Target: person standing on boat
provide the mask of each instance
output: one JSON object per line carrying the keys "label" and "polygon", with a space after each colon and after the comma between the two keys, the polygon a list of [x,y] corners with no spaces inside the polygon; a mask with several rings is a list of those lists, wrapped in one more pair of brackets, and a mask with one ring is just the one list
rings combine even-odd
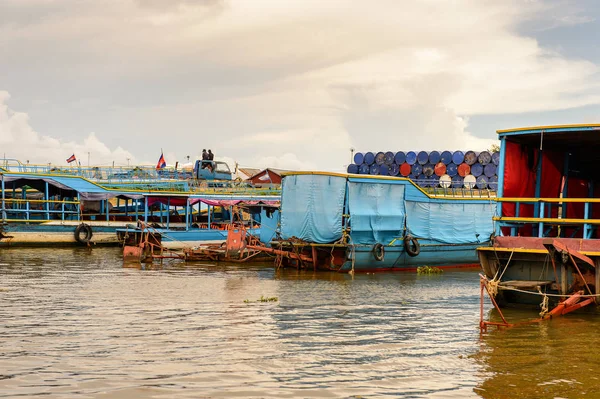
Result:
{"label": "person standing on boat", "polygon": [[206,168],[206,167],[208,163],[207,162],[203,162],[209,159],[209,156],[205,149],[203,149],[202,152],[202,158],[201,167],[202,169]]}
{"label": "person standing on boat", "polygon": [[[208,151],[207,158],[209,161],[213,161],[214,157],[214,155],[211,150],[210,148]],[[208,167],[211,173],[213,172],[214,165],[213,162],[208,162]]]}

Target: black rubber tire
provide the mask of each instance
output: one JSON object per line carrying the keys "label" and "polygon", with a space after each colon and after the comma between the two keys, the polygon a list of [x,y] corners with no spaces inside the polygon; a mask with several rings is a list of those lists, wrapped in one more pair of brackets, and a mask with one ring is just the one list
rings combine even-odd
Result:
{"label": "black rubber tire", "polygon": [[79,243],[85,245],[90,242],[91,239],[93,235],[92,229],[90,225],[84,223],[80,223],[75,230],[74,235],[75,240]]}
{"label": "black rubber tire", "polygon": [[409,256],[414,257],[418,256],[420,253],[420,245],[417,239],[418,238],[416,238],[410,235],[406,235],[404,239],[404,247],[406,252]]}
{"label": "black rubber tire", "polygon": [[376,244],[375,244],[372,251],[373,253],[373,255],[376,261],[384,261],[385,251],[383,244],[379,243],[378,243]]}

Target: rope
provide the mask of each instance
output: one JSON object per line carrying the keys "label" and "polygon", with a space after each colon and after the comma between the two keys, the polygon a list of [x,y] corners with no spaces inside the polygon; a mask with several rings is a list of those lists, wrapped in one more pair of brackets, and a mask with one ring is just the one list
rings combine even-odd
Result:
{"label": "rope", "polygon": [[142,227],[142,229],[144,229],[152,231],[152,232],[160,235],[163,237],[170,239],[170,240],[181,244],[185,244],[185,242],[178,240],[171,236],[163,232],[158,231],[157,229],[149,225],[145,224]]}
{"label": "rope", "polygon": [[488,289],[489,293],[492,297],[494,297],[498,294],[499,280],[495,280],[495,279],[487,282]]}
{"label": "rope", "polygon": [[540,305],[541,309],[540,314],[539,312],[540,317],[544,317],[548,312],[549,310],[548,305],[549,307],[549,299],[547,295],[542,293],[540,290],[537,291],[541,294],[543,294],[543,299],[541,304]]}
{"label": "rope", "polygon": [[510,255],[508,260],[501,275],[498,278],[498,272],[501,270],[499,269],[498,269],[492,281],[497,281],[499,282],[502,278],[506,270],[507,270],[511,260],[514,254],[514,249],[512,252],[511,250],[511,255]]}
{"label": "rope", "polygon": [[[514,250],[513,250],[500,276],[498,276],[500,269],[497,270],[495,275],[493,279],[487,281],[487,285],[489,293],[492,297],[494,297],[498,294],[500,282],[511,261],[512,257],[514,254]],[[496,254],[496,256],[499,263],[499,259]]]}
{"label": "rope", "polygon": [[[543,293],[524,290],[512,287],[504,286],[498,286],[498,288],[503,290],[519,292],[521,293],[533,295],[540,295],[549,297],[566,298],[573,296],[574,295],[557,294]],[[581,294],[578,296],[582,297],[589,298],[596,298],[600,297],[600,294]]]}
{"label": "rope", "polygon": [[351,271],[348,273],[350,274],[353,276],[354,276],[355,270],[354,271],[355,265],[355,246],[352,241],[351,236],[348,236],[352,250],[352,256]]}

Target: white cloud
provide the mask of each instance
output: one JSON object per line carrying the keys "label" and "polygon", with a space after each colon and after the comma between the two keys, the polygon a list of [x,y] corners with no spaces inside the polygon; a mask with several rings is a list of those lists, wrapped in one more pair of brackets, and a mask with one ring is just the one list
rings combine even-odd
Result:
{"label": "white cloud", "polygon": [[10,97],[9,93],[5,91],[0,91],[0,145],[4,150],[6,158],[16,159],[23,163],[42,164],[50,163],[58,165],[66,164],[66,159],[74,153],[81,165],[86,165],[88,160],[88,153],[92,164],[110,165],[114,161],[116,165],[126,165],[128,157],[134,163],[135,159],[131,153],[118,146],[112,150],[96,137],[95,133],[91,133],[80,142],[70,141],[66,142],[55,138],[39,134],[29,125],[29,118],[27,114],[10,109],[7,104]]}
{"label": "white cloud", "polygon": [[[13,0],[0,8],[14,23],[0,24],[0,53],[10,55],[0,66],[0,76],[11,76],[11,93],[28,98],[26,111],[35,119],[55,120],[48,109],[60,109],[59,116],[97,132],[81,142],[81,129],[74,128],[59,141],[50,132],[40,136],[30,128],[24,134],[39,136],[42,148],[71,148],[83,151],[91,145],[99,158],[126,157],[126,148],[140,159],[155,162],[161,146],[170,165],[196,158],[204,147],[243,166],[339,170],[348,162],[349,150],[470,149],[485,149],[497,138],[493,129],[477,137],[469,131],[469,116],[555,110],[600,103],[598,69],[591,61],[566,59],[562,54],[542,48],[535,38],[520,35],[518,24],[565,17],[561,24],[588,23],[583,12],[568,12],[569,2],[459,0],[450,2],[441,0],[360,2],[303,0],[230,0],[178,0],[174,2],[135,0],[106,3],[72,1],[71,7],[56,7],[38,0],[29,7]],[[14,140],[3,146],[8,152],[19,151]],[[11,124],[29,126],[24,114]]]}

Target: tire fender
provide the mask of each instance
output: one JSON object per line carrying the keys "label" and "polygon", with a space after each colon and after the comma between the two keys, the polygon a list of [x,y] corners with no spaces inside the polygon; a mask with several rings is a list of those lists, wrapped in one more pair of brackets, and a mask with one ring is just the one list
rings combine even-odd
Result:
{"label": "tire fender", "polygon": [[418,256],[420,253],[420,245],[417,239],[417,238],[414,237],[410,235],[406,235],[403,241],[404,241],[404,248],[406,252],[409,256],[414,257]]}
{"label": "tire fender", "polygon": [[84,245],[90,242],[91,239],[93,234],[91,226],[87,224],[83,223],[77,226],[74,233],[74,237],[77,242]]}
{"label": "tire fender", "polygon": [[383,244],[379,243],[376,243],[372,249],[373,255],[376,261],[384,261],[385,251]]}

